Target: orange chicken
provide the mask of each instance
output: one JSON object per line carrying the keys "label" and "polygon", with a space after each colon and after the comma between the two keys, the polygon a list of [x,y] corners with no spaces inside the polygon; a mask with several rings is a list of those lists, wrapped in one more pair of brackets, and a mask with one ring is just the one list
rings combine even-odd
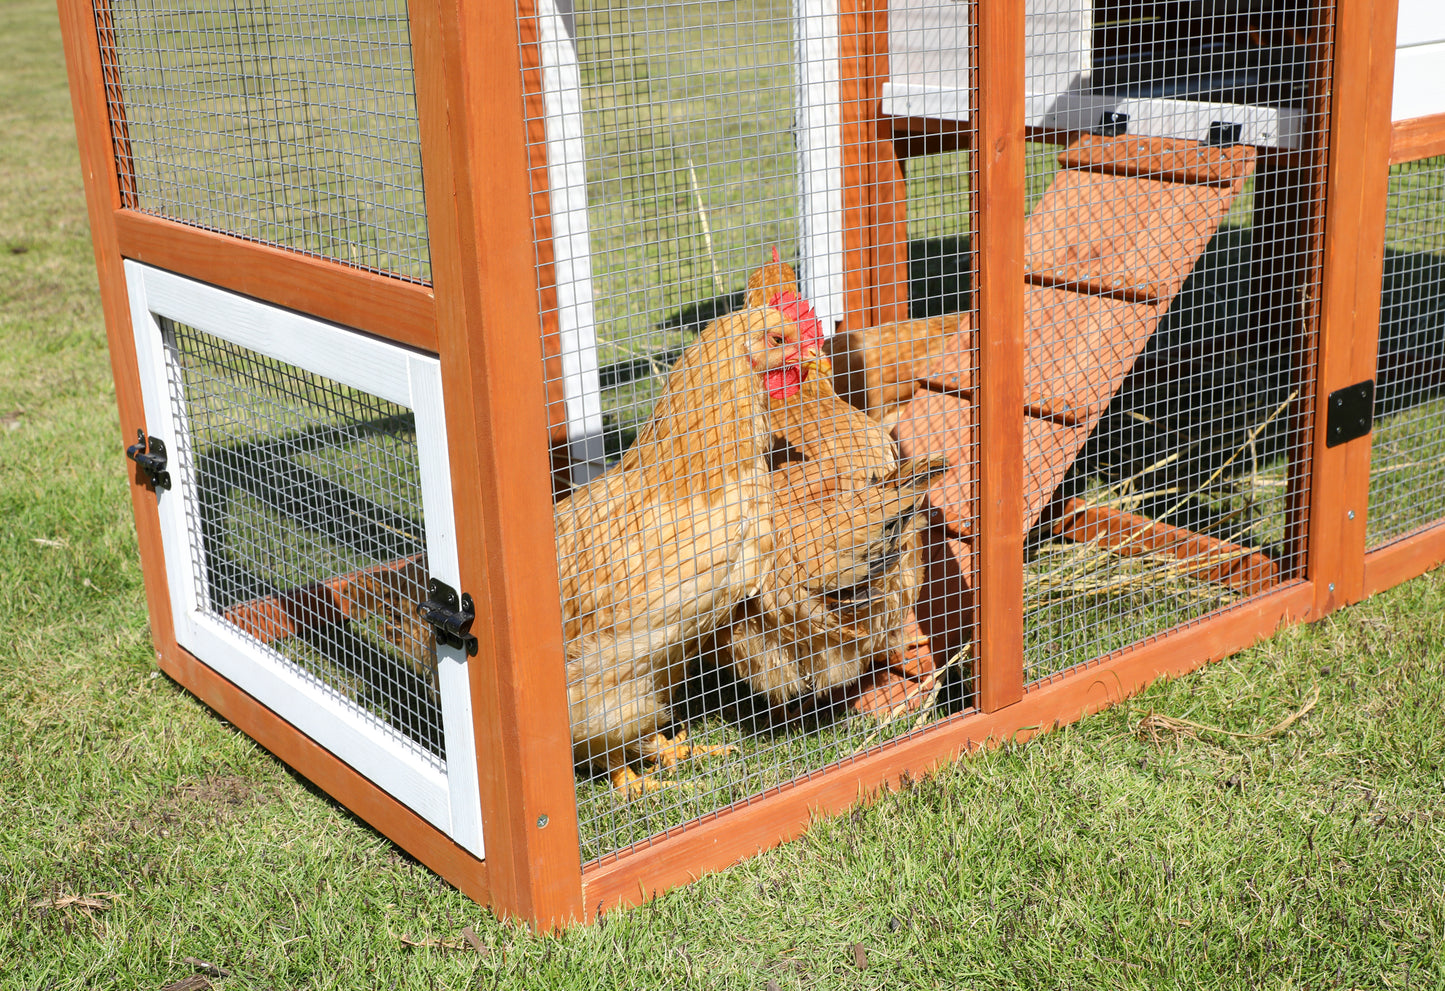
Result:
{"label": "orange chicken", "polygon": [[566,666],[574,753],[578,762],[603,767],[617,787],[634,796],[661,786],[628,765],[639,760],[669,763],[695,749],[666,739],[671,695],[684,676],[688,647],[730,617],[739,603],[756,592],[773,558],[772,502],[767,455],[772,442],[766,404],[799,387],[819,346],[801,337],[799,327],[776,309],[751,308],[720,317],[689,347],[671,373],[649,419],[619,465],[557,503],[554,514],[563,607]]}
{"label": "orange chicken", "polygon": [[[930,482],[948,466],[940,459],[902,460],[886,430],[835,394],[824,357],[814,362],[820,373],[807,375],[796,393],[771,400],[768,411],[775,439],[772,455],[773,528],[776,546],[760,592],[737,607],[732,624],[716,633],[712,645],[720,662],[778,704],[856,681],[875,658],[905,647],[903,630],[924,575],[919,541],[923,517],[916,515]],[[792,269],[779,262],[775,253],[773,263],[755,272],[749,283],[748,306],[773,306],[797,322],[804,336],[822,345],[821,329],[806,302],[797,297]]]}

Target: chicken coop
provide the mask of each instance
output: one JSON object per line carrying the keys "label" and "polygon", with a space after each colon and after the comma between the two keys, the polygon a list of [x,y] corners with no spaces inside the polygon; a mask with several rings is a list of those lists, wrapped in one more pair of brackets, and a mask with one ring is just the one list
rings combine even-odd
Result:
{"label": "chicken coop", "polygon": [[1436,566],[1445,552],[1445,14],[1434,0],[524,0],[497,4],[419,0],[59,0],[94,244],[152,630],[161,668],[226,719],[450,882],[500,913],[550,927],[639,901],[800,834],[809,823],[975,749],[1048,730]]}

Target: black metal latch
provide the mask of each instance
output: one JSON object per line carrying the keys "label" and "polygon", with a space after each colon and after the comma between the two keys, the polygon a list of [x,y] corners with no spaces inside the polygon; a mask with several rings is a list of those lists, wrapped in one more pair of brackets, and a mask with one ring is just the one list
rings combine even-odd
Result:
{"label": "black metal latch", "polygon": [[1092,130],[1093,134],[1105,137],[1120,137],[1128,132],[1129,115],[1127,113],[1112,111],[1105,111],[1100,116],[1098,123]]}
{"label": "black metal latch", "polygon": [[1211,121],[1208,132],[1208,136],[1203,143],[1209,146],[1219,147],[1235,145],[1241,143],[1243,124],[1225,121]]}
{"label": "black metal latch", "polygon": [[475,618],[474,603],[469,593],[463,593],[459,596],[455,589],[433,577],[428,584],[428,598],[417,606],[417,613],[434,631],[438,643],[464,649],[468,655],[476,655],[478,647],[477,637],[469,633]]}
{"label": "black metal latch", "polygon": [[153,487],[171,489],[171,479],[167,467],[167,457],[165,445],[161,440],[146,435],[143,429],[137,429],[137,442],[126,449],[126,456],[136,463],[149,478]]}
{"label": "black metal latch", "polygon": [[1333,392],[1329,396],[1326,423],[1326,447],[1330,448],[1369,434],[1372,429],[1374,390],[1375,384],[1373,380],[1367,380]]}

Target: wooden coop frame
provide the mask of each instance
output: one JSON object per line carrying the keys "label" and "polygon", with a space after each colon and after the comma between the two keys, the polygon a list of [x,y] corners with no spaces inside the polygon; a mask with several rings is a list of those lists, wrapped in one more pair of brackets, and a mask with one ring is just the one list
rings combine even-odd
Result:
{"label": "wooden coop frame", "polygon": [[[1388,165],[1445,153],[1445,114],[1436,64],[1445,45],[1445,21],[1421,2],[1398,1],[1415,37],[1434,41],[1397,51],[1397,0],[1336,0],[1330,77],[1316,80],[1316,113],[1326,114],[1330,153],[1323,163],[1307,147],[1278,151],[1270,165],[1323,185],[1323,215],[1312,219],[1262,217],[1309,237],[1321,291],[1307,303],[1305,338],[1318,360],[1306,373],[1295,429],[1310,445],[1293,492],[1306,520],[1292,535],[1295,577],[1220,611],[1026,688],[1023,673],[1023,561],[1026,507],[1018,476],[1025,456],[1025,142],[1031,134],[1083,129],[1042,120],[1024,90],[1026,2],[976,4],[968,74],[981,97],[969,120],[889,75],[889,4],[883,0],[838,0],[836,85],[843,154],[837,177],[844,334],[907,316],[903,175],[909,156],[945,147],[976,148],[975,310],[989,317],[978,339],[977,437],[980,450],[977,556],[978,709],[690,823],[647,844],[582,868],[550,507],[556,473],[596,459],[577,432],[586,397],[554,395],[561,353],[556,299],[577,257],[540,217],[559,217],[557,204],[536,208],[539,140],[550,28],[529,0],[512,4],[410,0],[408,7],[431,265],[430,283],[411,281],[145,213],[136,208],[120,73],[105,57],[113,0],[58,0],[121,426],[116,456],[158,422],[160,402],[136,343],[148,293],[164,294],[190,279],[227,298],[282,308],[319,335],[315,348],[330,350],[345,327],[370,349],[398,348],[436,378],[447,483],[436,497],[454,543],[455,581],[475,596],[477,653],[452,669],[470,705],[447,716],[465,729],[475,808],[452,811],[472,829],[442,828],[382,786],[384,772],[360,770],[298,727],[304,717],[264,703],[223,672],[220,661],[180,646],[173,585],[182,578],[165,552],[167,523],[152,479],[135,466],[130,489],[159,666],[221,715],[464,892],[503,915],[551,928],[645,899],[798,835],[813,821],[991,742],[1025,738],[1115,703],[1160,677],[1179,675],[1252,644],[1286,624],[1312,620],[1445,561],[1445,520],[1366,554],[1370,437],[1332,445],[1321,425],[1330,394],[1375,376]],[[546,411],[577,408],[571,428]]]}

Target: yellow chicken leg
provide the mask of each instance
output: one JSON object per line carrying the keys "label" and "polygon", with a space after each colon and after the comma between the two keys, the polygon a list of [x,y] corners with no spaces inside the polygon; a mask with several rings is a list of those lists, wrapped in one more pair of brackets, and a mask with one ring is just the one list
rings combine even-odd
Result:
{"label": "yellow chicken leg", "polygon": [[624,765],[610,772],[610,779],[614,787],[624,793],[623,797],[630,800],[671,787],[672,783],[660,781],[654,777],[638,773]]}
{"label": "yellow chicken leg", "polygon": [[736,748],[730,745],[714,745],[696,744],[687,742],[687,731],[684,727],[678,729],[671,739],[660,733],[655,735],[652,740],[652,755],[659,767],[669,769],[675,767],[679,761],[696,756],[725,756],[735,752]]}

